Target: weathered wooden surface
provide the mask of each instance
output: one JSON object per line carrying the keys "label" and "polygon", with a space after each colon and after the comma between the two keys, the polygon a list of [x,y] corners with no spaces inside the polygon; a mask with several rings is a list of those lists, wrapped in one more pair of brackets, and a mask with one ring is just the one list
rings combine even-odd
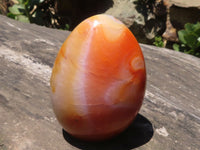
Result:
{"label": "weathered wooden surface", "polygon": [[5,150],[53,150],[100,149],[121,149],[158,150],[200,150],[200,107],[200,59],[184,54],[165,49],[162,49],[151,46],[141,45],[145,57],[147,69],[147,89],[143,105],[139,115],[127,131],[112,140],[101,143],[86,143],[75,139],[63,132],[61,127],[56,120],[51,107],[49,80],[53,63],[59,49],[69,33],[65,31],[49,29],[35,25],[25,24],[0,16],[0,149]]}

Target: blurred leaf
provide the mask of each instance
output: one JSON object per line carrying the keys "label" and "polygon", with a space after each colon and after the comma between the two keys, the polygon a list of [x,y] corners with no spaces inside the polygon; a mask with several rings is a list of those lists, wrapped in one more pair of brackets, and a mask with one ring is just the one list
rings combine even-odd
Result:
{"label": "blurred leaf", "polygon": [[179,46],[176,42],[174,45],[173,43],[173,49],[176,51],[180,51],[180,44]]}
{"label": "blurred leaf", "polygon": [[180,30],[179,32],[178,30],[178,35],[180,42],[184,43],[185,44],[186,44],[186,40],[185,40],[184,36],[188,34],[187,33],[185,30]]}
{"label": "blurred leaf", "polygon": [[198,57],[200,57],[200,52],[197,52],[196,55]]}
{"label": "blurred leaf", "polygon": [[24,3],[24,0],[17,0],[19,3],[20,4]]}
{"label": "blurred leaf", "polygon": [[196,35],[200,37],[200,28],[197,28],[194,32]]}
{"label": "blurred leaf", "polygon": [[184,27],[185,27],[186,31],[189,32],[193,31],[193,25],[190,23],[186,23]]}
{"label": "blurred leaf", "polygon": [[25,13],[25,9],[24,5],[22,5],[16,4],[8,8],[8,9],[10,12],[11,13],[15,15],[20,15],[24,13]]}
{"label": "blurred leaf", "polygon": [[161,36],[157,36],[156,35],[155,40],[153,43],[155,46],[160,47],[164,47],[164,43],[162,37]]}
{"label": "blurred leaf", "polygon": [[196,43],[197,45],[197,38],[198,38],[195,34],[191,33],[189,34],[186,36],[185,35],[185,40],[187,44],[187,46],[188,46],[192,49],[196,49],[197,47]]}
{"label": "blurred leaf", "polygon": [[16,15],[13,14],[9,12],[8,14],[7,12],[7,16],[13,19],[15,19]]}
{"label": "blurred leaf", "polygon": [[196,52],[192,49],[188,50],[183,51],[187,54],[192,54],[192,55]]}
{"label": "blurred leaf", "polygon": [[18,20],[22,22],[29,23],[30,22],[28,17],[24,15],[19,15],[17,16],[17,20]]}
{"label": "blurred leaf", "polygon": [[198,21],[198,23],[194,25],[194,31],[193,31],[196,35],[200,37],[200,23]]}
{"label": "blurred leaf", "polygon": [[[197,47],[199,47],[200,50],[200,41],[197,41],[197,45],[196,43]],[[199,36],[199,38],[200,38],[200,37]]]}
{"label": "blurred leaf", "polygon": [[65,24],[65,30],[69,30],[70,27],[69,24]]}
{"label": "blurred leaf", "polygon": [[197,22],[197,23],[193,25],[194,31],[200,29],[200,22]]}

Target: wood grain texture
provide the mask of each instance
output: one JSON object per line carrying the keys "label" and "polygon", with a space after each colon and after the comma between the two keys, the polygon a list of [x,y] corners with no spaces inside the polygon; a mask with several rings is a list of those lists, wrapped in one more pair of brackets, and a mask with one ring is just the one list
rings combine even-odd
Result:
{"label": "wood grain texture", "polygon": [[0,16],[0,149],[5,150],[53,150],[100,149],[125,149],[152,150],[162,149],[169,150],[196,150],[200,148],[200,97],[200,59],[189,55],[169,50],[141,44],[145,58],[147,70],[147,89],[143,105],[139,115],[129,128],[129,129],[114,139],[100,143],[86,143],[70,137],[67,133],[63,132],[55,117],[51,106],[49,80],[51,73],[51,69],[58,51],[62,44],[69,34],[69,32],[60,30],[50,29],[31,24],[25,24]]}

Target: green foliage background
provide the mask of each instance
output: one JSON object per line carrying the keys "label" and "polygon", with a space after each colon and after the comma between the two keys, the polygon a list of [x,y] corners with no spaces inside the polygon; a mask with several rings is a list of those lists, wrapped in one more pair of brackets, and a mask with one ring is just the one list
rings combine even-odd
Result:
{"label": "green foliage background", "polygon": [[8,8],[9,12],[7,15],[9,17],[22,22],[34,23],[40,25],[42,25],[53,28],[59,28],[68,30],[69,29],[69,25],[67,24],[63,25],[59,23],[59,17],[55,12],[54,5],[55,1],[53,0],[17,0],[18,2],[19,3],[15,4]]}
{"label": "green foliage background", "polygon": [[178,33],[179,43],[175,43],[173,46],[173,49],[177,51],[180,51],[186,53],[191,54],[195,56],[200,57],[200,24],[198,21],[196,24],[187,23],[184,27],[185,29],[178,31]]}

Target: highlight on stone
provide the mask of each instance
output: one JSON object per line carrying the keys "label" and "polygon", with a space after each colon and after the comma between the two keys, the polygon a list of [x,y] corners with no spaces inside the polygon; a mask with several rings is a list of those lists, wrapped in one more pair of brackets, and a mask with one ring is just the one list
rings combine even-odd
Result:
{"label": "highlight on stone", "polygon": [[131,32],[123,23],[111,16],[103,14],[90,17],[79,24],[71,33],[62,46],[55,61],[50,82],[51,84],[53,109],[58,120],[66,132],[79,139],[90,141],[104,140],[112,137],[124,131],[132,122],[136,116],[142,104],[145,91],[146,76],[145,63],[141,49],[137,41]]}

